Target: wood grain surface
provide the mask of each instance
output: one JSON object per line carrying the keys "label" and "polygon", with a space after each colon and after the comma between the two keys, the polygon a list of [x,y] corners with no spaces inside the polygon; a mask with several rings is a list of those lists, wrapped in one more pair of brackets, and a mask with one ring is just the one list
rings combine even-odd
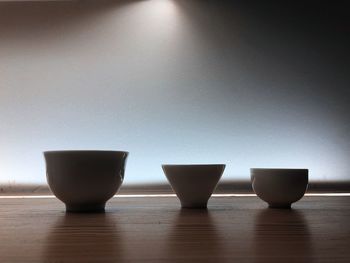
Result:
{"label": "wood grain surface", "polygon": [[198,210],[180,209],[178,200],[174,197],[152,198],[113,198],[108,204],[106,213],[94,214],[65,214],[63,204],[54,198],[26,199],[0,199],[0,262],[158,262],[350,262],[350,197],[305,197],[290,210],[267,209],[265,204],[256,197],[218,197],[210,199],[208,210]]}

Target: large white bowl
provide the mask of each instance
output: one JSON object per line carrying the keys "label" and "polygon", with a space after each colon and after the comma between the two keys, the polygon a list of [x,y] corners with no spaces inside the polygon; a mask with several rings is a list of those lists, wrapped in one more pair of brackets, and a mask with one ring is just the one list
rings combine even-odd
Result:
{"label": "large white bowl", "polygon": [[50,188],[56,197],[66,204],[66,211],[75,212],[104,211],[106,202],[117,192],[123,182],[125,166],[128,153],[120,151],[94,151],[48,151],[44,153],[46,164],[46,170],[47,180]]}

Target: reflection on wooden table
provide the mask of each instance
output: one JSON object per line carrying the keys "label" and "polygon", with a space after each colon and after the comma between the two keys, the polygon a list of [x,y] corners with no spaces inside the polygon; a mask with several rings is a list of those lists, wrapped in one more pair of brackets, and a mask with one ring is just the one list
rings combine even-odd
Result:
{"label": "reflection on wooden table", "polygon": [[350,227],[348,220],[350,216],[349,203],[350,197],[305,197],[290,210],[267,209],[265,203],[254,197],[217,197],[210,199],[208,210],[194,209],[180,209],[178,200],[174,197],[152,198],[114,198],[108,204],[106,213],[86,214],[65,213],[63,205],[57,199],[0,199],[0,218],[1,222],[0,235],[0,262],[130,262],[137,261],[160,262],[304,262],[350,262],[350,257]]}

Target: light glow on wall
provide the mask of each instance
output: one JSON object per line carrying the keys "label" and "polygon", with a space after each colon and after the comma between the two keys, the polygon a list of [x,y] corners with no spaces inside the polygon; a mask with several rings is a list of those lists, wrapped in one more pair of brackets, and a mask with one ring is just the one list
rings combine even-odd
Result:
{"label": "light glow on wall", "polygon": [[[341,52],[348,49],[346,40],[334,44],[326,32],[313,30],[306,19],[296,30],[287,18],[278,17],[278,28],[271,12],[254,12],[254,7],[248,8],[233,1],[191,1],[150,0],[146,1],[85,1],[34,3],[1,3],[0,18],[0,183],[8,184],[25,183],[46,183],[42,151],[66,149],[101,149],[124,150],[129,151],[125,183],[166,182],[161,167],[162,163],[227,163],[223,179],[249,180],[249,167],[309,167],[311,180],[348,180],[350,168],[349,107],[349,78],[341,61],[333,58],[343,57]],[[315,33],[308,35],[302,31]]]}

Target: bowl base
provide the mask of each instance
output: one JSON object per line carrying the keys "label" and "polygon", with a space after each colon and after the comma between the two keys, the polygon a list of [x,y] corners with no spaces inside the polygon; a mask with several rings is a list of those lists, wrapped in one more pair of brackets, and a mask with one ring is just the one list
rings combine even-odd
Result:
{"label": "bowl base", "polygon": [[268,204],[268,207],[274,209],[291,209],[291,204]]}
{"label": "bowl base", "polygon": [[95,204],[93,205],[66,205],[66,212],[81,213],[101,213],[105,212],[105,204]]}
{"label": "bowl base", "polygon": [[186,209],[207,209],[207,203],[181,203],[181,208]]}

